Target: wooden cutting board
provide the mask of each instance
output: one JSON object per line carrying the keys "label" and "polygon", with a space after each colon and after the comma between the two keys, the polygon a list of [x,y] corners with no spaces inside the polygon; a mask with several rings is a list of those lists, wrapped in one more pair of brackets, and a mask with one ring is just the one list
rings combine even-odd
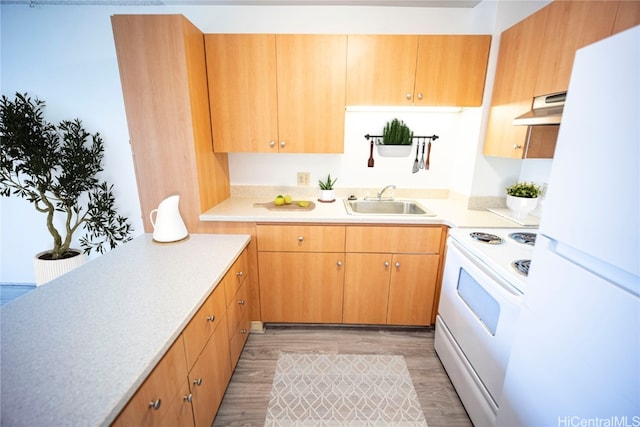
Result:
{"label": "wooden cutting board", "polygon": [[269,210],[280,211],[310,211],[314,209],[316,205],[313,201],[309,201],[309,205],[305,207],[302,207],[297,204],[298,201],[294,201],[290,204],[277,205],[272,201],[268,202],[260,203],[254,203],[253,207],[260,207],[265,208]]}

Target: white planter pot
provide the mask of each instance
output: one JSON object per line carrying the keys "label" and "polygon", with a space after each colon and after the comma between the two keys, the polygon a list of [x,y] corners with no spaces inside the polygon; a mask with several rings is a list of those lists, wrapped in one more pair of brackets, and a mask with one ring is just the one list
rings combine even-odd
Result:
{"label": "white planter pot", "polygon": [[406,145],[388,145],[380,144],[376,145],[377,149],[379,155],[383,157],[406,157],[410,155],[413,145],[410,144]]}
{"label": "white planter pot", "polygon": [[335,190],[320,190],[318,200],[322,202],[331,202],[335,201]]}
{"label": "white planter pot", "polygon": [[507,195],[506,200],[506,205],[513,213],[514,218],[524,218],[532,211],[536,208],[538,202],[538,198],[526,198]]}
{"label": "white planter pot", "polygon": [[39,286],[52,280],[82,265],[86,262],[86,255],[81,250],[75,249],[69,249],[79,254],[69,258],[55,260],[41,259],[39,257],[51,251],[44,251],[37,254],[34,258],[34,262],[36,285]]}

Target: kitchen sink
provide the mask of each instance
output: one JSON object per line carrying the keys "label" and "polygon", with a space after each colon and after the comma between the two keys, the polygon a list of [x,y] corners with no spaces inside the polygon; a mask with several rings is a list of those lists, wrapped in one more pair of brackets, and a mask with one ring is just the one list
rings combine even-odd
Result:
{"label": "kitchen sink", "polygon": [[345,198],[344,203],[347,213],[353,215],[401,215],[424,216],[436,216],[436,214],[421,205],[417,201],[407,200],[346,200]]}

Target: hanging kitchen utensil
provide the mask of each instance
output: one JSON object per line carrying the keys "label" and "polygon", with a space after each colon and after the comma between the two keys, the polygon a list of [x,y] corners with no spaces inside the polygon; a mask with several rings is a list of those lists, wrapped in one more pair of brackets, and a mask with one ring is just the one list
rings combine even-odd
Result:
{"label": "hanging kitchen utensil", "polygon": [[374,167],[373,149],[374,147],[374,139],[371,139],[370,146],[370,156],[368,160],[368,167]]}
{"label": "hanging kitchen utensil", "polygon": [[425,167],[425,160],[424,156],[425,146],[425,142],[423,139],[421,142],[422,155],[419,164],[419,168],[422,169]]}
{"label": "hanging kitchen utensil", "polygon": [[412,173],[417,173],[419,170],[419,144],[416,144],[416,154],[415,161],[413,166]]}
{"label": "hanging kitchen utensil", "polygon": [[429,140],[427,147],[427,157],[425,163],[425,169],[428,170],[429,170],[430,164],[430,158],[431,144],[431,140]]}

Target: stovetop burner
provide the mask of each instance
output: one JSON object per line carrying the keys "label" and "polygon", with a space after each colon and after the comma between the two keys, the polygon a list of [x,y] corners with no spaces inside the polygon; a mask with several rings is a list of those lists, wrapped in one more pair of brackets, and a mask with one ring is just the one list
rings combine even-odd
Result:
{"label": "stovetop burner", "polygon": [[517,242],[533,246],[535,243],[536,237],[536,233],[526,232],[514,232],[516,233],[512,233],[508,236]]}
{"label": "stovetop burner", "polygon": [[521,259],[515,261],[511,264],[517,272],[525,276],[528,276],[531,260],[527,259]]}
{"label": "stovetop burner", "polygon": [[471,238],[480,242],[491,244],[501,244],[505,241],[500,237],[493,234],[482,232],[471,232],[470,235]]}

